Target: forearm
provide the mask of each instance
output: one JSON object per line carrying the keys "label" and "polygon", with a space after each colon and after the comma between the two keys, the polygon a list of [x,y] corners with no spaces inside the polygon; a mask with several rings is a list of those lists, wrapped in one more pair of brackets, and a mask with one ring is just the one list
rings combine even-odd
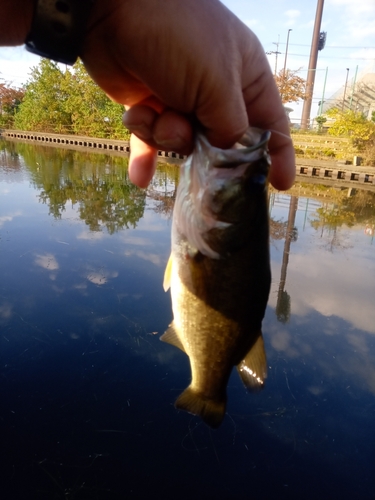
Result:
{"label": "forearm", "polygon": [[34,0],[0,0],[0,46],[11,46],[23,44],[30,29],[34,5]]}

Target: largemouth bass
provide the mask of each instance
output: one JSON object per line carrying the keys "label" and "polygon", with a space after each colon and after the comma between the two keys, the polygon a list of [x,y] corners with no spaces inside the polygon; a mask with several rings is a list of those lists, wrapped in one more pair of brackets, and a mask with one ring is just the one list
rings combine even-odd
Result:
{"label": "largemouth bass", "polygon": [[258,390],[263,387],[267,372],[266,359],[261,327],[268,299],[271,277],[270,273],[267,180],[270,163],[267,146],[270,134],[250,127],[234,149],[222,150],[211,146],[203,135],[198,135],[194,151],[182,167],[173,214],[172,231],[172,249],[165,273],[164,290],[171,288],[172,305],[174,320],[161,339],[181,349],[189,356],[192,375],[191,385],[176,399],[175,406],[201,417],[205,423],[214,428],[219,426],[225,414],[226,402],[226,387],[232,370],[235,365],[243,382],[250,391]]}

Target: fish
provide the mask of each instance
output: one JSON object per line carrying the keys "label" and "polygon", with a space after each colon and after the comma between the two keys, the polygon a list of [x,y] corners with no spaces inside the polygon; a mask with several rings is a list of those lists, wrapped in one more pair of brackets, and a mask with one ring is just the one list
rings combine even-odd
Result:
{"label": "fish", "polygon": [[267,363],[261,327],[267,305],[271,280],[269,248],[268,177],[271,162],[268,150],[269,132],[250,127],[234,147],[226,150],[213,147],[202,133],[197,134],[193,151],[181,167],[172,220],[171,254],[166,267],[163,286],[165,291],[171,289],[173,321],[160,339],[180,349],[188,355],[191,369],[191,383],[176,400],[175,407],[200,417],[209,427],[218,428],[225,416],[227,399],[227,383],[235,365],[243,384],[251,392],[256,392],[263,388],[267,374]]}

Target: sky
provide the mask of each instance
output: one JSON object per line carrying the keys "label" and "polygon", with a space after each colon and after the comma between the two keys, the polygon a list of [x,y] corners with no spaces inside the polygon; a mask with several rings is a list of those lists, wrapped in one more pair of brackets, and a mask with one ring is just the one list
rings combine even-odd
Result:
{"label": "sky", "polygon": [[[349,92],[358,67],[358,76],[363,72],[375,72],[375,0],[325,0],[321,30],[327,32],[326,46],[319,54],[315,82],[311,118],[318,115],[318,102],[322,99],[325,80],[326,82],[324,96],[326,101],[335,91],[344,87],[347,75]],[[272,52],[267,57],[274,72],[276,64],[276,51],[280,52],[277,57],[277,69],[281,70],[284,65],[287,36],[290,29],[287,63],[287,69],[298,70],[301,77],[306,79],[317,4],[317,0],[223,0],[224,4],[240,18],[258,36],[266,52]],[[17,86],[21,86],[28,79],[30,68],[37,65],[40,60],[37,56],[27,53],[23,47],[0,48],[0,78]],[[290,104],[293,111],[290,115],[293,122],[299,123],[302,110],[302,102]]]}

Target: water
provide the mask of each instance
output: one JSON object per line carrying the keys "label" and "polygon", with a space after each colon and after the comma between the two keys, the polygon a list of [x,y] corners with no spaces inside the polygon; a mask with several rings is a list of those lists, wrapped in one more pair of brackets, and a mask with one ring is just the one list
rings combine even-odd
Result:
{"label": "water", "polygon": [[272,288],[263,328],[270,372],[264,391],[257,395],[247,394],[235,372],[229,381],[227,414],[221,427],[213,432],[196,417],[175,410],[172,403],[191,380],[187,356],[158,339],[172,319],[170,296],[162,291],[162,279],[170,248],[171,213],[178,172],[176,167],[161,166],[148,193],[137,189],[128,182],[126,159],[4,142],[0,146],[0,423],[2,499],[30,499],[205,498],[227,499],[248,498],[375,499],[375,317],[374,308],[375,244],[372,233],[375,222],[375,193],[332,189],[307,184],[297,185],[289,194],[270,192]]}

